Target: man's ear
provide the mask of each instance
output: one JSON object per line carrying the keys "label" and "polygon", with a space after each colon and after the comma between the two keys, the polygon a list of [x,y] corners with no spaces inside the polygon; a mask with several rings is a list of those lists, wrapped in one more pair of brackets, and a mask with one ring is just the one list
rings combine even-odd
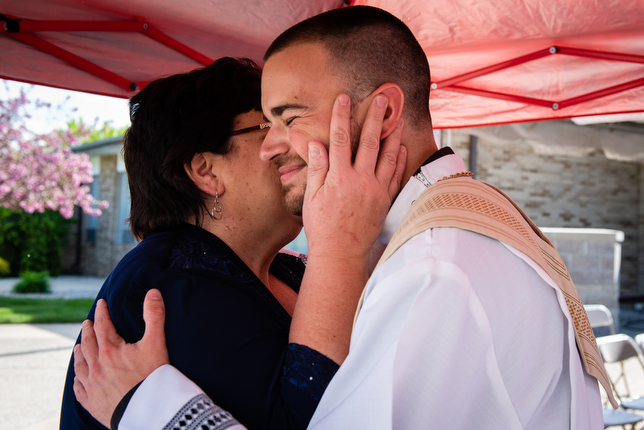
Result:
{"label": "man's ear", "polygon": [[381,139],[385,139],[390,134],[394,131],[402,115],[404,102],[404,94],[401,88],[397,84],[391,83],[387,83],[382,85],[371,94],[373,96],[381,94],[387,97],[388,102],[381,133]]}
{"label": "man's ear", "polygon": [[221,177],[216,172],[217,161],[219,156],[209,152],[195,154],[189,164],[183,165],[187,175],[200,190],[204,193],[212,196],[217,195],[222,196],[225,191],[225,186]]}

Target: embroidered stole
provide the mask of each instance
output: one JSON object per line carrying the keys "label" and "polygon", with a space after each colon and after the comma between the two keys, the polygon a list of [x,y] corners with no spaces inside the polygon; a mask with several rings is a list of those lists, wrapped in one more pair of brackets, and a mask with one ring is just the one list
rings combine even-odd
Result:
{"label": "embroidered stole", "polygon": [[[410,210],[405,216],[377,264],[376,269],[388,259],[395,251],[412,237],[431,228],[446,227],[453,227],[478,233],[500,241],[513,247],[526,255],[543,269],[552,279],[562,292],[573,321],[576,341],[585,371],[599,381],[607,393],[612,406],[617,410],[618,404],[615,398],[585,310],[571,278],[560,256],[553,245],[520,208],[500,190],[488,184],[468,178],[454,178],[439,181],[427,188],[413,204]],[[358,313],[361,307],[365,291],[358,305]]]}

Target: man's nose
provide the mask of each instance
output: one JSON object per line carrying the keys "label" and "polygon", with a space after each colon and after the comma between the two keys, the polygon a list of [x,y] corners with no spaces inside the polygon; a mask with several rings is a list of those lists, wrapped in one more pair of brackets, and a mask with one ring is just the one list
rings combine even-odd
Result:
{"label": "man's nose", "polygon": [[287,153],[289,149],[288,143],[287,142],[283,135],[277,127],[271,127],[265,137],[260,149],[260,158],[265,162],[269,162],[278,156]]}

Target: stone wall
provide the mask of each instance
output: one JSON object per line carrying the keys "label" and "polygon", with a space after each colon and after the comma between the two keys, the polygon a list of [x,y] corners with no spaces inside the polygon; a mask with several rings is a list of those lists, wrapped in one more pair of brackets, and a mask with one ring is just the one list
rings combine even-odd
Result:
{"label": "stone wall", "polygon": [[619,276],[621,261],[621,251],[624,235],[621,231],[600,229],[550,228],[544,227],[543,232],[554,244],[567,267],[576,287],[581,299],[584,304],[601,304],[605,306],[611,311],[615,324],[615,329],[619,330]]}
{"label": "stone wall", "polygon": [[[640,261],[644,261],[644,229],[643,225],[644,203],[642,198],[644,183],[644,173],[641,164],[609,160],[599,151],[580,158],[536,154],[527,143],[498,144],[478,139],[477,178],[500,188],[519,204],[539,227],[603,228],[623,231],[625,235],[622,251],[620,287],[622,295],[644,294],[644,270],[640,273]],[[468,130],[452,130],[451,145],[455,152],[464,157],[468,166],[470,148]]]}
{"label": "stone wall", "polygon": [[100,200],[105,200],[109,202],[109,207],[102,210],[102,215],[97,218],[95,242],[87,242],[85,225],[82,229],[81,262],[80,267],[73,267],[76,250],[76,241],[77,227],[70,228],[70,240],[63,253],[63,270],[68,273],[77,273],[92,276],[102,277],[107,276],[116,265],[136,244],[115,243],[118,214],[116,212],[118,197],[118,186],[117,155],[102,155],[100,159],[99,192]]}
{"label": "stone wall", "polygon": [[[76,250],[77,245],[76,242],[76,237],[79,227],[78,223],[73,223],[70,228],[66,245],[61,251],[62,269],[62,274],[82,274],[80,267],[76,266],[76,257],[77,259]],[[78,217],[78,208],[77,207],[73,216],[77,219]]]}

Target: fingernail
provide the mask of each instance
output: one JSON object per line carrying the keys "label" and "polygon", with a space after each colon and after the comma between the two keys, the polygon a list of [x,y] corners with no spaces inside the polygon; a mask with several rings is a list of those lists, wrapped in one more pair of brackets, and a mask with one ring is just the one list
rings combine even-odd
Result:
{"label": "fingernail", "polygon": [[320,151],[317,145],[309,144],[309,157],[312,158],[318,158],[320,155]]}
{"label": "fingernail", "polygon": [[406,147],[403,145],[400,146],[400,151],[402,155],[405,155],[407,151]]}
{"label": "fingernail", "polygon": [[379,95],[377,96],[376,97],[376,104],[381,107],[385,106],[387,104],[387,100],[386,97]]}
{"label": "fingernail", "polygon": [[154,289],[150,290],[149,290],[147,294],[149,299],[154,300],[161,300],[162,297],[160,292],[158,290]]}
{"label": "fingernail", "polygon": [[349,104],[349,99],[348,95],[344,94],[343,94],[338,97],[338,101],[340,105],[345,106]]}
{"label": "fingernail", "polygon": [[404,124],[404,119],[401,117],[397,125],[397,128],[402,128]]}
{"label": "fingernail", "polygon": [[86,328],[88,326],[89,322],[89,320],[84,320],[82,323],[82,328]]}

